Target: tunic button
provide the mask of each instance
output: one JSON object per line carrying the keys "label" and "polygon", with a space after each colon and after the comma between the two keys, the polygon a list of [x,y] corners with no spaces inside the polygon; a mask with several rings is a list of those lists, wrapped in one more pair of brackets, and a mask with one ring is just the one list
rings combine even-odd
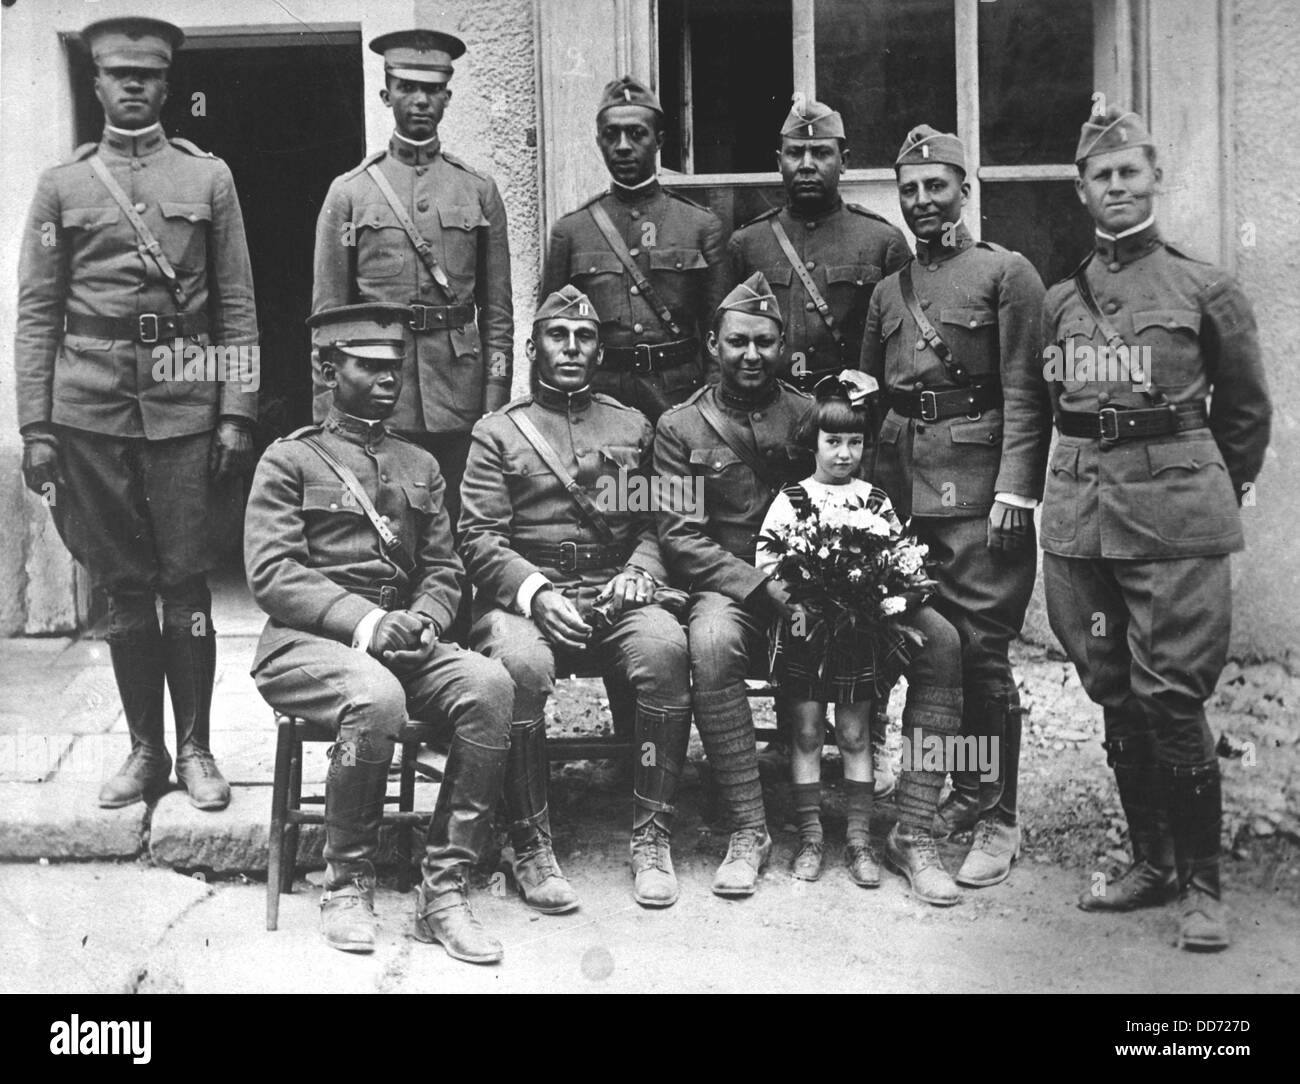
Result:
{"label": "tunic button", "polygon": [[635,323],[633,327],[634,332],[641,333],[644,329],[643,324],[639,323]]}
{"label": "tunic button", "polygon": [[811,221],[806,224],[808,229],[813,231],[816,227],[816,223]]}
{"label": "tunic button", "polygon": [[763,414],[760,410],[760,412],[753,412],[752,418],[757,421],[763,419]]}
{"label": "tunic button", "polygon": [[421,166],[416,168],[416,172],[418,176],[423,176],[427,171],[427,167]]}
{"label": "tunic button", "polygon": [[926,345],[924,338],[918,339],[915,345],[915,349],[918,351],[924,350]]}
{"label": "tunic button", "polygon": [[640,248],[632,248],[629,250],[629,254],[634,257],[640,255]]}
{"label": "tunic button", "polygon": [[596,266],[592,265],[589,269],[589,273],[595,273],[597,270]]}
{"label": "tunic button", "polygon": [[134,205],[134,210],[137,214],[141,214],[145,212],[147,208],[146,204],[142,202],[139,202]]}
{"label": "tunic button", "polygon": [[640,212],[636,210],[632,210],[630,213],[631,218],[635,219],[639,219],[640,215]]}
{"label": "tunic button", "polygon": [[429,204],[429,200],[421,198],[416,204],[417,210],[423,212],[428,210]]}
{"label": "tunic button", "polygon": [[806,262],[806,268],[809,270],[814,270],[816,266],[816,262],[811,260]]}
{"label": "tunic button", "polygon": [[1107,313],[1112,314],[1116,313],[1119,309],[1119,305],[1116,301],[1111,301],[1106,304],[1105,310]]}
{"label": "tunic button", "polygon": [[335,502],[331,502],[329,506],[331,510],[337,510],[339,505]]}
{"label": "tunic button", "polygon": [[805,303],[805,309],[810,312],[814,311],[816,307],[814,302],[810,301]]}
{"label": "tunic button", "polygon": [[973,318],[969,321],[969,326],[973,328],[977,327],[978,323],[977,319]]}
{"label": "tunic button", "polygon": [[137,171],[143,168],[142,163],[133,160],[131,163],[132,170]]}
{"label": "tunic button", "polygon": [[713,465],[715,470],[720,470],[722,467],[722,461],[715,461]]}
{"label": "tunic button", "polygon": [[1110,401],[1111,397],[1109,393],[1103,391],[1098,394],[1098,402],[1100,405],[1104,405]]}
{"label": "tunic button", "polygon": [[934,272],[938,270],[938,266],[935,262],[926,266],[927,271]]}
{"label": "tunic button", "polygon": [[1121,263],[1114,261],[1107,265],[1107,270],[1113,273],[1121,270]]}
{"label": "tunic button", "polygon": [[920,381],[916,381],[913,386],[915,391],[920,391],[924,389],[924,384]]}
{"label": "tunic button", "polygon": [[858,286],[860,286],[864,285],[864,280],[860,279],[856,279],[854,283]]}
{"label": "tunic button", "polygon": [[923,310],[927,309],[931,306],[931,302],[928,298],[920,302],[921,307]]}
{"label": "tunic button", "polygon": [[675,264],[676,269],[682,269],[683,265],[682,261],[678,260]]}
{"label": "tunic button", "polygon": [[994,443],[996,438],[996,433],[990,432],[987,438],[990,443]]}
{"label": "tunic button", "polygon": [[389,476],[385,474],[381,474],[381,481],[385,483],[389,482]]}
{"label": "tunic button", "polygon": [[815,353],[817,347],[813,346],[808,346],[805,351],[810,355]]}
{"label": "tunic button", "polygon": [[631,295],[636,296],[640,294],[639,288],[635,285],[631,286],[629,291]]}

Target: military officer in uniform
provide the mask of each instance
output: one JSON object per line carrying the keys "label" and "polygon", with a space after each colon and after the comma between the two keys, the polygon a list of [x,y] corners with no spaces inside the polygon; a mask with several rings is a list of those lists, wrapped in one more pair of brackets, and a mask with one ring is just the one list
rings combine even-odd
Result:
{"label": "military officer in uniform", "polygon": [[654,424],[667,406],[682,402],[703,384],[710,359],[702,347],[711,316],[728,288],[722,225],[714,214],[662,187],[656,174],[656,155],[663,142],[665,118],[657,95],[634,79],[626,76],[607,84],[597,110],[597,142],[613,181],[610,189],[559,220],[551,232],[539,293],[543,299],[570,282],[586,294],[601,314],[604,361],[593,377],[593,388],[639,410]]}
{"label": "military officer in uniform", "polygon": [[[68,162],[42,174],[21,241],[15,359],[18,417],[24,441],[23,473],[28,487],[48,501],[62,539],[109,598],[109,651],[131,738],[131,754],[98,795],[101,806],[116,807],[159,796],[172,770],[164,733],[164,685],[170,692],[177,730],[176,776],[194,805],[209,810],[225,808],[231,794],[208,748],[216,649],[206,575],[239,528],[241,475],[252,467],[251,422],[256,418],[256,319],[251,269],[234,181],[225,163],[183,139],[168,139],[159,123],[173,51],[184,42],[179,28],[156,19],[117,18],[93,23],[82,32],[96,66],[95,91],[106,116],[101,141],[79,147]],[[213,365],[209,345],[222,348],[217,360],[242,354],[250,366]],[[160,595],[163,606],[161,632],[155,602]],[[199,367],[185,353],[204,355]]]}
{"label": "military officer in uniform", "polygon": [[442,723],[451,739],[445,774],[429,827],[415,919],[416,939],[440,942],[453,958],[483,964],[501,959],[501,945],[484,930],[469,907],[465,876],[489,842],[507,754],[512,684],[501,665],[441,639],[457,611],[462,564],[454,550],[443,500],[445,484],[435,458],[385,425],[401,400],[408,306],[369,303],[318,312],[310,319],[322,377],[335,401],[325,420],[273,443],[258,465],[246,513],[245,566],[255,600],[270,616],[255,653],[253,672],[259,691],[274,708],[336,731],[325,792],[326,878],[321,901],[322,934],[331,946],[349,952],[370,952],[375,942],[374,862],[394,740],[409,718]]}
{"label": "military officer in uniform", "polygon": [[1219,901],[1220,772],[1204,708],[1226,660],[1231,620],[1229,554],[1244,548],[1238,508],[1261,467],[1269,438],[1270,407],[1252,307],[1226,271],[1190,257],[1160,238],[1153,201],[1162,177],[1152,139],[1139,115],[1113,109],[1084,123],[1077,151],[1078,194],[1096,225],[1095,248],[1072,277],[1053,286],[1046,297],[1043,329],[1049,352],[1044,371],[1060,436],[1051,458],[1042,521],[1045,590],[1049,619],[1091,698],[1103,707],[1106,747],[1127,818],[1135,862],[1117,882],[1083,892],[1079,902],[1086,911],[1126,911],[1183,897],[1179,942],[1187,950],[1222,950],[1230,940]]}
{"label": "military officer in uniform", "polygon": [[561,873],[553,853],[547,801],[548,770],[544,708],[553,691],[558,658],[567,664],[594,652],[615,686],[629,688],[635,702],[634,814],[631,847],[635,900],[648,908],[672,905],[679,895],[669,850],[675,791],[685,761],[690,724],[689,661],[685,634],[677,619],[653,600],[666,579],[654,524],[655,504],[691,496],[649,490],[653,430],[642,413],[592,389],[592,378],[601,360],[600,318],[589,298],[567,285],[540,306],[526,351],[533,370],[533,391],[476,424],[463,487],[462,546],[468,571],[477,593],[471,646],[504,664],[516,682],[505,790],[516,882],[527,903],[546,913],[562,913],[579,905],[577,895]]}
{"label": "military officer in uniform", "polygon": [[[385,84],[379,95],[393,113],[395,130],[387,148],[370,155],[331,184],[318,219],[315,248],[313,311],[359,302],[382,301],[407,305],[410,309],[403,390],[389,425],[436,456],[447,486],[446,498],[453,528],[459,515],[459,491],[473,423],[510,399],[513,349],[513,315],[506,211],[493,178],[443,150],[437,129],[451,96],[452,63],[467,49],[459,38],[429,29],[384,34],[370,42],[370,49],[384,56]],[[332,401],[317,372],[316,418],[323,418]]]}
{"label": "military officer in uniform", "polygon": [[[860,366],[880,382],[889,409],[880,429],[875,482],[889,493],[914,534],[931,548],[927,566],[940,585],[932,605],[958,629],[962,645],[963,734],[980,738],[1000,758],[997,779],[981,784],[978,770],[954,771],[954,790],[934,823],[938,835],[979,826],[956,881],[976,888],[1004,881],[1019,850],[1016,800],[1021,719],[1017,689],[1008,658],[1009,643],[1021,629],[1034,583],[1037,554],[1032,511],[1041,496],[1050,432],[1040,371],[1043,285],[1027,259],[988,242],[975,242],[960,217],[969,193],[963,145],[957,138],[921,124],[908,134],[895,164],[902,213],[917,240],[916,261],[883,281],[871,297]],[[887,853],[910,874],[933,859],[933,844],[921,833],[906,835]]]}
{"label": "military officer in uniform", "polygon": [[812,454],[795,440],[796,429],[813,407],[812,398],[775,378],[781,361],[783,320],[780,307],[761,271],[754,274],[725,297],[714,318],[707,347],[720,366],[721,380],[664,413],[656,430],[654,465],[659,479],[681,479],[688,488],[703,488],[703,508],[664,507],[658,518],[659,540],[674,583],[691,593],[688,626],[694,715],[731,830],[728,852],[715,877],[712,891],[723,896],[751,896],[772,846],[765,819],[752,718],[745,687],[754,659],[765,658],[767,630],[773,616],[791,612],[787,591],[753,566],[758,535],[771,500],[783,485],[804,478],[811,472]]}
{"label": "military officer in uniform", "polygon": [[[787,206],[772,209],[736,231],[727,244],[732,280],[740,282],[756,271],[763,271],[787,319],[780,377],[807,392],[826,375],[857,366],[869,300],[877,283],[912,259],[903,233],[879,216],[839,197],[839,182],[850,156],[841,115],[824,104],[798,94],[782,129],[777,159],[787,197]],[[885,745],[887,716],[883,699],[872,714],[871,735],[875,764],[875,794],[881,798],[892,792],[894,776]]]}

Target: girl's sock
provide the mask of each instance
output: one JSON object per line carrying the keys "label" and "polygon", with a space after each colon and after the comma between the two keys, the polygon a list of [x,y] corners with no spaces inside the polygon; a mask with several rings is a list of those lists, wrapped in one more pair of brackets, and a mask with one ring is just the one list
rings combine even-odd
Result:
{"label": "girl's sock", "polygon": [[873,803],[874,783],[845,778],[844,783],[847,819],[846,838],[847,843],[868,843],[870,835],[870,821]]}
{"label": "girl's sock", "polygon": [[820,815],[821,805],[821,782],[804,784],[793,784],[792,788],[795,823],[802,842],[822,842],[823,834]]}

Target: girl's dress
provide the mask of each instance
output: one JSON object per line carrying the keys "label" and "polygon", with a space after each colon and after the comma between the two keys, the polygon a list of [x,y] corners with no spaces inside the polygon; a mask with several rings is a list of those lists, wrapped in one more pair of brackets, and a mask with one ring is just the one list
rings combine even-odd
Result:
{"label": "girl's dress", "polygon": [[[807,637],[793,635],[789,618],[775,623],[771,632],[771,677],[791,699],[827,703],[857,703],[886,695],[910,660],[909,644],[901,635],[888,636],[885,643],[863,630],[826,638],[823,650],[814,652]],[[863,509],[850,509],[849,522],[873,512],[889,522],[891,540],[903,537],[903,526],[884,491],[859,478],[840,485],[829,485],[810,478],[783,488],[769,508],[760,534],[771,534],[774,529],[794,522],[798,513],[815,506],[819,511],[837,505],[848,507],[865,501]],[[754,563],[759,570],[773,576],[780,556],[759,545]]]}

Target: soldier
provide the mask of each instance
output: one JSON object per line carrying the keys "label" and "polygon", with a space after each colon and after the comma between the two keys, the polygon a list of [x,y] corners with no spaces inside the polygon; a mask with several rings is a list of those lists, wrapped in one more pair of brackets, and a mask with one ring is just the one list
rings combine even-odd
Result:
{"label": "soldier", "polygon": [[[106,114],[101,142],[80,146],[69,161],[42,174],[21,243],[15,365],[25,484],[48,501],[63,542],[108,596],[110,654],[131,738],[131,755],[99,793],[100,806],[114,808],[156,798],[166,788],[172,764],[164,735],[164,683],[170,692],[177,730],[176,777],[199,809],[223,809],[231,796],[208,747],[216,649],[206,577],[239,527],[241,476],[252,466],[251,422],[256,418],[257,332],[252,276],[239,202],[228,166],[184,139],[168,139],[159,124],[172,54],[185,40],[179,28],[157,19],[117,18],[93,23],[82,32],[96,65],[95,92]],[[162,598],[163,618],[159,629],[155,596]]]}
{"label": "soldier", "polygon": [[[954,789],[934,822],[937,837],[979,825],[956,881],[975,888],[1004,881],[1019,850],[1016,801],[1021,718],[1017,689],[1008,658],[1009,644],[1021,628],[1034,583],[1037,552],[1032,510],[1041,496],[1050,433],[1040,373],[1041,280],[1026,258],[987,242],[974,242],[961,218],[969,194],[963,146],[957,137],[922,125],[909,132],[895,164],[902,215],[917,239],[916,261],[880,284],[871,298],[860,367],[880,381],[889,409],[880,429],[876,481],[892,498],[914,534],[931,548],[927,566],[940,585],[933,606],[959,630],[962,651],[964,735],[977,737],[998,760],[997,778],[982,784],[978,770],[953,770]],[[911,877],[933,847],[913,832],[890,855]]]}
{"label": "soldier", "polygon": [[720,381],[665,412],[655,432],[655,474],[661,479],[681,479],[685,488],[703,487],[703,508],[662,508],[658,520],[659,540],[674,581],[691,593],[688,623],[694,715],[731,830],[728,852],[715,877],[712,891],[721,896],[751,896],[773,845],[766,826],[752,718],[745,685],[753,660],[766,654],[766,632],[773,616],[790,616],[789,594],[780,583],[754,568],[757,536],[772,499],[781,487],[810,474],[812,454],[795,440],[799,424],[812,409],[813,399],[775,378],[782,355],[783,315],[762,273],[758,271],[724,298],[716,313],[706,345],[722,371]]}
{"label": "soldier", "polygon": [[253,674],[261,694],[275,709],[336,731],[325,792],[326,872],[321,902],[321,929],[327,944],[347,952],[370,952],[375,943],[374,859],[395,738],[410,717],[443,724],[451,739],[445,774],[430,823],[415,916],[416,939],[440,942],[453,958],[483,964],[502,959],[502,945],[484,931],[469,906],[465,876],[488,844],[507,753],[512,684],[501,665],[441,639],[457,611],[463,567],[453,548],[443,501],[446,483],[430,454],[386,429],[402,392],[408,306],[374,303],[317,312],[310,320],[321,376],[335,397],[326,421],[300,430],[270,446],[257,468],[247,510],[244,558],[253,596],[269,616],[254,657]]}
{"label": "soldier", "polygon": [[1271,410],[1251,306],[1229,273],[1186,256],[1159,237],[1153,201],[1162,177],[1152,139],[1138,114],[1113,109],[1084,123],[1076,156],[1078,195],[1096,225],[1095,249],[1069,280],[1055,284],[1047,294],[1043,326],[1049,352],[1044,370],[1060,436],[1051,461],[1043,512],[1044,581],[1049,620],[1092,699],[1103,706],[1106,746],[1128,822],[1134,862],[1117,883],[1083,893],[1078,904],[1085,910],[1114,912],[1159,905],[1182,893],[1180,946],[1195,950],[1222,950],[1230,941],[1219,899],[1220,773],[1204,708],[1226,660],[1231,619],[1229,554],[1244,548],[1238,505],[1252,488],[1268,443]]}
{"label": "soldier", "polygon": [[461,528],[466,564],[477,595],[471,645],[503,663],[516,683],[505,791],[517,884],[528,905],[546,913],[563,913],[579,905],[577,895],[563,876],[553,854],[547,802],[548,770],[544,708],[553,691],[558,658],[570,664],[584,653],[595,653],[616,686],[630,688],[635,698],[634,818],[631,846],[635,900],[646,907],[669,907],[679,896],[669,848],[674,796],[686,755],[690,724],[689,667],[685,633],[675,617],[652,600],[665,579],[652,513],[659,498],[653,490],[647,500],[653,432],[643,414],[591,389],[592,377],[601,360],[600,319],[589,298],[567,285],[539,307],[527,349],[535,390],[476,424],[464,484]]}
{"label": "soldier", "polygon": [[[451,96],[452,61],[466,53],[465,43],[453,36],[428,29],[385,34],[370,42],[369,49],[384,56],[385,86],[379,97],[393,112],[395,131],[386,150],[374,152],[331,184],[318,219],[315,249],[313,311],[359,302],[385,301],[410,307],[403,391],[389,426],[436,456],[446,485],[447,508],[453,528],[458,521],[460,484],[474,422],[510,399],[513,349],[513,314],[506,212],[493,178],[443,150],[437,130]],[[323,419],[332,402],[317,370],[316,418]]]}
{"label": "soldier", "polygon": [[[772,209],[736,231],[727,244],[733,281],[742,281],[755,271],[763,271],[786,317],[785,345],[779,377],[808,392],[826,375],[857,366],[869,300],[877,283],[912,259],[903,233],[879,216],[839,197],[839,182],[849,157],[842,116],[825,105],[797,94],[782,131],[777,159],[788,201],[786,207]],[[875,764],[875,796],[886,797],[894,788],[893,767],[885,749],[887,718],[885,697],[873,709],[871,735]]]}
{"label": "soldier", "polygon": [[610,189],[558,221],[551,233],[539,294],[543,299],[570,282],[587,294],[602,317],[603,364],[593,377],[593,387],[639,410],[654,424],[665,408],[688,398],[703,382],[710,362],[702,347],[708,324],[727,287],[722,225],[714,214],[661,187],[656,174],[656,155],[664,140],[664,114],[656,94],[626,75],[606,85],[597,112],[597,142],[613,181]]}

